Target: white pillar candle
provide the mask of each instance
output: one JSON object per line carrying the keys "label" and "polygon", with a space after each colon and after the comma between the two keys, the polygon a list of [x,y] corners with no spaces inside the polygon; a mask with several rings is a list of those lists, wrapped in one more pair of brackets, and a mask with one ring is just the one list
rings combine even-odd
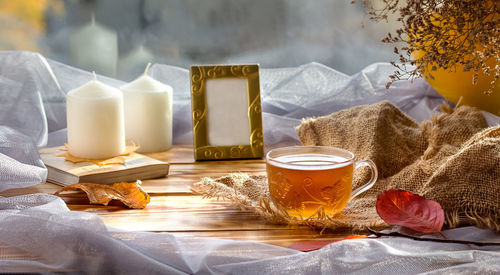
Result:
{"label": "white pillar candle", "polygon": [[96,80],[94,73],[94,80],[70,91],[67,95],[67,124],[69,153],[78,157],[93,159],[104,159],[120,155],[125,150],[125,137],[123,111],[123,95],[121,91]]}
{"label": "white pillar candle", "polygon": [[172,144],[172,87],[147,76],[147,71],[150,64],[148,64],[144,75],[129,83],[121,87],[124,95],[125,125],[126,139],[134,142],[140,146],[138,152],[155,152],[164,151],[170,148]]}
{"label": "white pillar candle", "polygon": [[85,25],[70,35],[70,56],[74,65],[85,70],[94,70],[99,73],[109,76],[115,76],[118,56],[118,42],[116,32],[107,28],[96,22],[93,15],[90,23]]}

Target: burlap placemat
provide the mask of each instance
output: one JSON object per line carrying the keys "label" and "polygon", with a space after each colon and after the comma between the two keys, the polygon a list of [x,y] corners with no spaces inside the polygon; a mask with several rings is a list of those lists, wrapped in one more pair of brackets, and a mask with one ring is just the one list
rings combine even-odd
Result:
{"label": "burlap placemat", "polygon": [[[500,231],[500,126],[485,129],[487,124],[483,116],[477,109],[465,106],[453,109],[443,104],[441,114],[436,114],[429,120],[418,124],[388,101],[383,101],[372,105],[359,106],[337,112],[324,117],[304,119],[302,123],[296,130],[303,145],[318,145],[340,147],[353,152],[356,156],[356,160],[371,159],[376,163],[379,171],[379,180],[370,190],[353,199],[337,217],[329,217],[320,212],[315,216],[304,220],[291,217],[273,204],[269,196],[267,181],[264,176],[252,177],[245,174],[232,174],[216,179],[204,178],[193,186],[193,190],[207,197],[225,198],[244,208],[250,209],[276,223],[293,224],[304,224],[325,228],[349,227],[355,230],[386,225],[376,214],[375,203],[377,195],[384,190],[395,188],[403,189],[439,202],[445,211],[446,225],[451,228],[463,225],[475,225]],[[355,176],[354,187],[364,182],[366,176],[362,171]]]}

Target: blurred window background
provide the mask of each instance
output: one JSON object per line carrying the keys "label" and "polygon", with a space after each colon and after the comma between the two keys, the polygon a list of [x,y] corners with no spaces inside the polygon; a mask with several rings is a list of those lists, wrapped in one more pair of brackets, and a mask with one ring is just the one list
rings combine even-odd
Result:
{"label": "blurred window background", "polygon": [[272,68],[296,66],[310,62],[319,62],[347,74],[352,74],[375,62],[387,62],[396,58],[392,51],[392,46],[380,42],[384,35],[395,28],[395,23],[372,23],[364,15],[361,3],[350,4],[350,0],[124,0],[0,0],[0,50],[26,50],[39,52],[48,58],[87,70],[124,80],[131,80],[141,73],[148,62],[168,64],[187,68],[192,64],[258,63],[265,68]]}

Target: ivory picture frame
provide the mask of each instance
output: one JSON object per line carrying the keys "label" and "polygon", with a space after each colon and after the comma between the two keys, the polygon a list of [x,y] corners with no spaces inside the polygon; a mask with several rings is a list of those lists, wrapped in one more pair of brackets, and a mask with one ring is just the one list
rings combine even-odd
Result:
{"label": "ivory picture frame", "polygon": [[262,121],[262,113],[260,97],[259,66],[254,64],[251,65],[201,65],[191,66],[190,71],[192,115],[195,160],[213,160],[236,159],[263,158],[264,152]]}

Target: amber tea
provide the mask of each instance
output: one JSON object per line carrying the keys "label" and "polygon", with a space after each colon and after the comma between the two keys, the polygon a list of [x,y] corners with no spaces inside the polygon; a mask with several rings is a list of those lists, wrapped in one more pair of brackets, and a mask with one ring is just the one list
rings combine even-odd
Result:
{"label": "amber tea", "polygon": [[[268,153],[266,165],[270,194],[273,201],[276,205],[286,210],[289,215],[297,217],[307,218],[313,216],[321,207],[327,215],[333,216],[341,211],[353,196],[351,196],[353,173],[356,167],[367,165],[371,167],[371,161],[354,162],[352,153],[338,148],[315,146],[298,146],[275,149]],[[376,179],[376,169],[374,173],[375,179],[370,180],[369,184],[365,185],[363,190],[358,189],[353,192],[354,196],[371,187]]]}

